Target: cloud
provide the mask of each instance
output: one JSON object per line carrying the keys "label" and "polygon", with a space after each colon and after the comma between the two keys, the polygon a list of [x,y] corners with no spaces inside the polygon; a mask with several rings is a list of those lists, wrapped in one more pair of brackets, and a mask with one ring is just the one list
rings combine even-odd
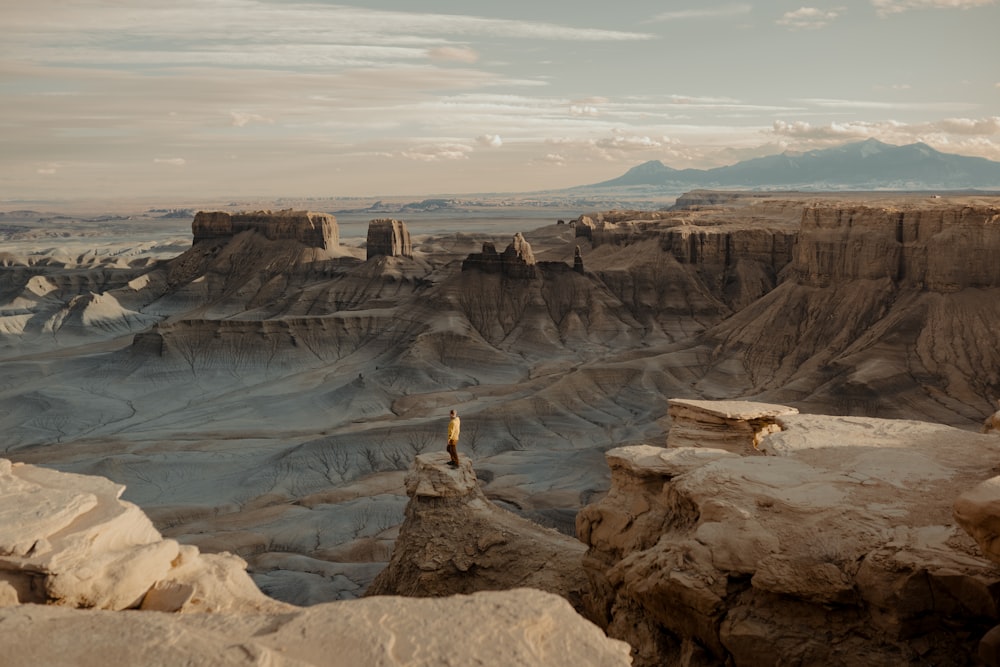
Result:
{"label": "cloud", "polygon": [[776,23],[793,30],[804,29],[816,29],[824,27],[838,17],[839,13],[843,9],[838,9],[834,11],[826,11],[810,7],[803,7],[797,10],[785,13],[782,18],[777,20]]}
{"label": "cloud", "polygon": [[956,118],[945,119],[935,122],[922,124],[915,126],[924,128],[928,131],[938,131],[953,134],[991,136],[1000,134],[1000,115],[978,119]]}
{"label": "cloud", "polygon": [[751,5],[740,3],[710,8],[678,10],[660,13],[646,22],[660,22],[695,19],[699,20],[706,19],[711,20],[728,19],[748,15],[752,9]]}
{"label": "cloud", "polygon": [[440,61],[450,61],[468,63],[474,63],[478,61],[479,57],[478,52],[471,48],[466,47],[442,46],[432,48],[427,51],[427,55],[433,60]]}
{"label": "cloud", "polygon": [[468,159],[468,153],[474,151],[473,147],[465,144],[445,142],[446,143],[426,144],[416,145],[408,149],[401,152],[402,156],[408,159],[426,162],[432,162],[448,160]]}
{"label": "cloud", "polygon": [[626,151],[631,152],[638,151],[642,151],[654,148],[658,148],[670,142],[666,137],[656,138],[652,138],[648,136],[617,134],[615,136],[598,140],[594,144],[599,148],[607,150]]}
{"label": "cloud", "polygon": [[532,161],[548,164],[554,166],[563,167],[567,165],[567,160],[563,155],[556,153],[548,153],[541,158],[537,158]]}
{"label": "cloud", "polygon": [[569,110],[570,114],[576,116],[595,116],[599,115],[599,111],[597,107],[590,105],[577,105],[570,105]]}
{"label": "cloud", "polygon": [[153,161],[156,164],[164,164],[177,167],[181,167],[186,164],[186,160],[183,158],[154,158]]}
{"label": "cloud", "polygon": [[262,123],[273,124],[273,120],[265,117],[258,114],[238,111],[231,111],[231,125],[235,127],[243,127],[251,123]]}
{"label": "cloud", "polygon": [[940,112],[955,111],[966,111],[976,108],[976,105],[958,102],[922,102],[910,103],[888,102],[869,100],[852,100],[821,98],[807,98],[796,101],[805,104],[841,110],[855,110],[859,109],[870,110],[899,111],[936,111]]}
{"label": "cloud", "polygon": [[842,141],[853,138],[866,138],[879,131],[869,123],[862,122],[832,123],[816,126],[804,121],[787,122],[775,119],[770,132],[776,135],[809,140],[832,140]]}
{"label": "cloud", "polygon": [[484,134],[477,137],[477,141],[482,145],[492,148],[500,148],[503,144],[503,140],[499,135],[493,134]]}
{"label": "cloud", "polygon": [[826,147],[872,138],[891,144],[900,145],[922,142],[945,152],[982,157],[993,160],[1000,160],[1000,142],[994,137],[1000,137],[1000,116],[975,119],[963,118],[951,118],[919,123],[904,123],[891,120],[872,122],[857,121],[844,123],[831,123],[815,125],[800,121],[791,122],[775,121],[771,129],[764,133],[779,137],[789,147],[798,150]]}
{"label": "cloud", "polygon": [[968,9],[996,4],[996,0],[872,0],[872,4],[879,16],[883,17],[904,12],[913,9]]}
{"label": "cloud", "polygon": [[41,167],[36,169],[36,173],[40,175],[53,175],[57,173],[57,169],[54,167]]}

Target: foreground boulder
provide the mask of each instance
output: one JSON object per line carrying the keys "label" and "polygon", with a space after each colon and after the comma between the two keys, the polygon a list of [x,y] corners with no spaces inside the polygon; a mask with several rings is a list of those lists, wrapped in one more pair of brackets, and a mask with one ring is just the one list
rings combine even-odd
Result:
{"label": "foreground boulder", "polygon": [[560,595],[582,610],[587,580],[580,563],[585,549],[577,540],[517,516],[493,504],[483,494],[468,458],[460,457],[461,464],[457,469],[449,467],[447,453],[435,452],[417,456],[405,482],[410,501],[389,565],[375,579],[368,591],[368,595],[440,596],[486,590],[501,590],[527,586]]}
{"label": "foreground boulder", "polygon": [[263,595],[246,572],[246,562],[232,554],[202,554],[194,547],[163,539],[147,517],[136,505],[119,499],[125,487],[103,478],[65,473],[0,459],[0,606],[27,603],[114,610],[137,608],[164,611],[282,611],[291,608]]}
{"label": "foreground boulder", "polygon": [[919,422],[787,414],[776,418],[782,430],[761,440],[760,450],[770,456],[741,456],[721,449],[625,447],[607,452],[613,483],[607,497],[578,514],[577,535],[589,547],[584,563],[592,584],[592,613],[612,636],[632,643],[637,665],[712,665],[819,664],[828,665],[975,664],[980,640],[998,620],[997,590],[1000,572],[951,517],[954,498],[988,478],[1000,461],[1000,444],[992,437]]}

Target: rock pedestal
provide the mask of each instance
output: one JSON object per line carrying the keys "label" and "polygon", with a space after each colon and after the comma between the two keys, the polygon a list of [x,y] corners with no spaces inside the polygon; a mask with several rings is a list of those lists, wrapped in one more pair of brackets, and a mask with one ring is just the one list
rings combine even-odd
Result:
{"label": "rock pedestal", "polygon": [[366,595],[399,595],[425,597],[527,586],[557,594],[566,599],[577,609],[581,609],[586,586],[586,577],[580,563],[585,548],[577,540],[524,519],[498,507],[487,499],[480,488],[470,460],[461,455],[459,468],[450,468],[448,453],[436,452],[417,456],[405,482],[410,499],[390,563],[377,577]]}
{"label": "rock pedestal", "polygon": [[368,260],[378,256],[399,257],[412,257],[413,253],[410,235],[404,222],[392,219],[374,219],[369,224],[366,247]]}

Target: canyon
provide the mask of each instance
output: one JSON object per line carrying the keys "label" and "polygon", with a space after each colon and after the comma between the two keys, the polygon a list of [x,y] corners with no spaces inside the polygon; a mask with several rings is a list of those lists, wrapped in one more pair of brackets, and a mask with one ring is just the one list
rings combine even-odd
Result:
{"label": "canyon", "polygon": [[[959,624],[948,649],[967,660],[995,620],[992,565],[950,517],[952,501],[992,476],[995,434],[977,434],[1000,398],[999,330],[1000,200],[984,196],[691,192],[669,210],[596,212],[499,237],[484,231],[412,236],[398,220],[379,221],[384,234],[365,244],[344,243],[326,213],[197,214],[187,249],[174,240],[115,252],[10,251],[0,258],[0,366],[8,380],[0,391],[1,455],[15,462],[110,479],[166,539],[204,554],[231,553],[244,560],[257,587],[283,603],[318,606],[372,592],[412,595],[472,594],[527,585],[567,599],[579,613],[633,646],[635,664],[711,664],[821,655],[821,647],[797,639],[817,630],[774,613],[774,600],[792,600],[804,618],[835,621],[838,651],[857,644],[861,626],[877,628],[861,644],[879,665],[926,656],[918,617]],[[463,418],[464,482],[417,493],[419,475],[436,476],[447,412],[455,407]],[[889,495],[865,500],[871,516],[811,507],[802,498],[849,497],[872,486]],[[918,604],[906,595],[919,579],[936,591],[972,591],[975,607]],[[930,482],[941,479],[925,524],[894,528]],[[900,562],[899,552],[921,551],[898,584],[853,563]],[[890,472],[903,450],[933,471],[908,479]],[[762,404],[781,407],[746,426],[741,411]],[[536,554],[511,574],[502,565],[515,553]],[[461,544],[464,557],[440,559],[423,539],[441,550]],[[471,503],[482,511],[464,522],[447,516]],[[668,598],[695,605],[680,616],[662,606]],[[948,562],[923,557],[949,548]],[[813,577],[826,582],[818,592],[804,586]],[[848,525],[858,521],[871,528],[859,536]],[[816,541],[823,554],[797,548]]]}

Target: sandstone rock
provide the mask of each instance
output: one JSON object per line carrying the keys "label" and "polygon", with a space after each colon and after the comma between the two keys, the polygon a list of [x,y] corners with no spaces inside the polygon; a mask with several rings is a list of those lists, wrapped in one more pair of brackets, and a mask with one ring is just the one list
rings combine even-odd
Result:
{"label": "sandstone rock", "polygon": [[1000,564],[1000,477],[992,477],[961,494],[954,502],[954,518],[976,541],[983,555]]}
{"label": "sandstone rock", "polygon": [[787,406],[741,401],[709,401],[682,399],[668,399],[671,424],[667,437],[667,447],[704,447],[721,449],[743,455],[758,454],[758,445],[765,436],[780,430],[777,420],[780,416],[799,413],[797,409]]}
{"label": "sandstone rock", "polygon": [[500,590],[526,586],[558,594],[580,609],[587,579],[579,563],[585,548],[579,542],[556,531],[539,526],[498,507],[487,499],[479,487],[470,460],[460,455],[461,466],[455,470],[447,465],[448,457],[444,451],[418,455],[406,479],[406,486],[410,499],[389,565],[376,578],[366,595],[440,596],[486,590]]}
{"label": "sandstone rock", "polygon": [[577,534],[589,547],[584,563],[591,581],[593,613],[612,636],[628,640],[636,649],[636,665],[670,664],[683,658],[691,665],[785,663],[858,665],[926,664],[974,664],[978,641],[999,619],[993,588],[1000,583],[1000,570],[979,555],[971,539],[955,527],[950,508],[956,495],[983,479],[1000,460],[1000,446],[985,436],[931,424],[787,414],[776,417],[784,429],[763,439],[761,450],[772,456],[742,457],[716,449],[629,447],[608,451],[613,487],[603,500],[580,511]]}
{"label": "sandstone rock", "polygon": [[[987,417],[980,432],[985,433],[996,433],[1000,434],[1000,410]],[[1000,404],[999,400],[997,404]]]}
{"label": "sandstone rock", "polygon": [[325,249],[333,249],[339,245],[339,231],[334,215],[289,209],[276,212],[268,211],[244,212],[232,214],[220,211],[209,212],[201,211],[196,214],[192,224],[194,244],[202,241],[225,240],[246,231],[252,231],[260,234],[270,240],[295,240],[307,246]]}
{"label": "sandstone rock", "polygon": [[[232,556],[201,556],[194,547],[181,547],[173,540],[164,540],[143,512],[134,504],[119,500],[124,487],[100,477],[69,474],[0,459],[0,556],[0,582],[6,582],[0,593],[7,604],[29,602],[117,610],[145,605],[151,608],[189,611],[219,609],[281,609],[286,606],[264,597],[251,581],[242,560]],[[158,590],[147,605],[145,598],[152,588]]]}
{"label": "sandstone rock", "polygon": [[376,219],[369,222],[366,247],[368,260],[378,256],[401,257],[412,257],[413,253],[410,235],[404,222],[392,219]]}
{"label": "sandstone rock", "polygon": [[42,606],[0,607],[0,645],[10,648],[3,657],[4,667],[138,665],[247,666],[271,665],[278,667],[385,665],[432,667],[440,665],[538,665],[544,667],[575,667],[585,664],[618,667],[630,665],[628,645],[608,638],[595,626],[582,618],[560,597],[536,590],[522,589],[434,599],[377,597],[356,601],[329,603],[278,614],[225,613],[172,615],[154,612],[76,610]]}

